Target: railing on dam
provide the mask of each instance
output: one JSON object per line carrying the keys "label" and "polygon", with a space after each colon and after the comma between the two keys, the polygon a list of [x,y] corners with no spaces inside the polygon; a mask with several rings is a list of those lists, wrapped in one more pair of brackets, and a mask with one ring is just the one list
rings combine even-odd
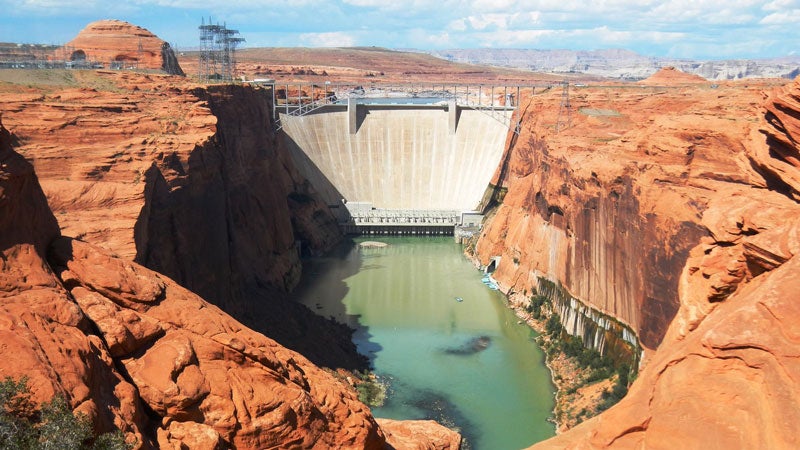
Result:
{"label": "railing on dam", "polygon": [[[289,84],[268,84],[272,88],[274,115],[276,119],[276,131],[284,127],[280,120],[282,114],[290,116],[303,116],[324,107],[334,105],[344,106],[352,99],[356,99],[356,104],[381,105],[420,105],[441,106],[454,101],[458,107],[479,110],[510,128],[511,116],[505,112],[515,110],[523,90],[528,90],[532,95],[538,86],[477,85],[461,84],[452,85],[442,84],[373,84],[366,86],[351,84],[335,84],[327,83],[323,85],[311,83]],[[515,126],[514,132],[518,132]]]}
{"label": "railing on dam", "polygon": [[[459,105],[456,98],[446,99],[431,97],[367,97],[368,89],[345,99],[333,98],[333,88],[318,91],[309,89],[297,99],[298,94],[285,86],[283,96],[294,93],[296,102],[284,97],[277,106],[283,127],[279,135],[287,147],[296,165],[341,223],[367,231],[382,227],[391,227],[392,232],[452,230],[458,222],[456,218],[460,211],[471,211],[478,207],[504,153],[511,129],[480,109]],[[508,119],[515,120],[517,89],[484,87],[493,100],[472,86],[459,86],[449,95],[479,99],[484,108],[494,111]],[[357,203],[365,204],[361,211],[353,211]],[[411,92],[430,92],[431,88],[415,89]],[[513,96],[501,97],[513,91]],[[398,91],[393,88],[383,93]]]}
{"label": "railing on dam", "polygon": [[474,211],[444,210],[387,209],[374,208],[369,202],[352,202],[345,205],[348,213],[340,225],[346,234],[437,234],[452,235],[456,226],[478,226],[482,219],[482,215]]}

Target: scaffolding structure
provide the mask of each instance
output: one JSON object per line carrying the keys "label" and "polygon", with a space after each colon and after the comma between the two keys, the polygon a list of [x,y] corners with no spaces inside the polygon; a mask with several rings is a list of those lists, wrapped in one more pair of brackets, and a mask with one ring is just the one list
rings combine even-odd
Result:
{"label": "scaffolding structure", "polygon": [[236,65],[235,52],[238,45],[246,40],[239,36],[239,30],[228,29],[225,24],[214,24],[210,18],[206,25],[204,17],[199,27],[200,37],[199,75],[200,79],[207,82],[214,81],[231,82],[236,76]]}
{"label": "scaffolding structure", "polygon": [[56,68],[80,68],[89,67],[97,63],[84,59],[76,59],[75,48],[68,46],[37,44],[26,44],[0,43],[0,69],[5,68],[33,69]]}

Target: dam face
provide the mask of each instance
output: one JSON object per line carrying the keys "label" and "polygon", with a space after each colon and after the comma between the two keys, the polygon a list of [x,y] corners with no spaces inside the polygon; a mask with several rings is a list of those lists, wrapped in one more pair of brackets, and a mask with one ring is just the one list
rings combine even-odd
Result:
{"label": "dam face", "polygon": [[[349,105],[327,105],[303,116],[279,114],[286,143],[297,165],[342,221],[389,223],[405,222],[454,225],[453,221],[460,221],[460,212],[475,210],[501,159],[509,128],[483,110],[455,106],[455,102],[423,105],[401,104],[356,104],[351,100]],[[510,119],[512,108],[505,108],[499,113]]]}

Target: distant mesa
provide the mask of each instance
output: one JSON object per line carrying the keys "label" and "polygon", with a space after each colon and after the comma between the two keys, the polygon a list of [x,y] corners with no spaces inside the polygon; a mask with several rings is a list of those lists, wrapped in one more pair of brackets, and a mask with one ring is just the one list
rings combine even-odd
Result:
{"label": "distant mesa", "polygon": [[90,62],[114,69],[147,69],[162,70],[169,74],[185,76],[170,45],[146,29],[120,20],[101,20],[89,24],[71,41],[65,45],[65,50],[69,52],[68,59],[73,62],[85,63]]}
{"label": "distant mesa", "polygon": [[701,76],[683,72],[673,67],[664,67],[646,79],[638,82],[639,84],[656,85],[694,84],[699,83],[706,83],[709,81]]}

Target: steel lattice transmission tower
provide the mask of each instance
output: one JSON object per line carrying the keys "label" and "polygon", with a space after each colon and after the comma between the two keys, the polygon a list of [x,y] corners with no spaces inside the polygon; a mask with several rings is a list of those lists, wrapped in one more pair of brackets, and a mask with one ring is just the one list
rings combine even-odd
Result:
{"label": "steel lattice transmission tower", "polygon": [[572,110],[569,95],[569,83],[566,79],[561,83],[563,87],[561,102],[559,108],[557,122],[555,128],[556,133],[563,129],[570,127],[572,119],[571,110]]}
{"label": "steel lattice transmission tower", "polygon": [[214,80],[229,82],[236,77],[236,63],[235,52],[238,45],[246,40],[239,36],[239,30],[228,29],[225,25],[213,24],[210,17],[207,25],[203,18],[200,27],[200,42],[199,77],[206,82]]}

